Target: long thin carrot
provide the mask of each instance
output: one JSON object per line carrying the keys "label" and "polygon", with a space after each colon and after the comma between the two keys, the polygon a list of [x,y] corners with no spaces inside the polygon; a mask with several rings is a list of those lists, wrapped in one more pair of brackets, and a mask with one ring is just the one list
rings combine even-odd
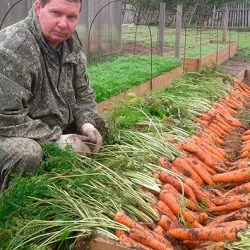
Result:
{"label": "long thin carrot", "polygon": [[217,224],[216,224],[213,226],[214,228],[223,227],[223,228],[232,227],[232,226],[238,228],[236,229],[245,230],[248,228],[248,222],[245,220],[235,220],[233,221],[222,222]]}
{"label": "long thin carrot", "polygon": [[211,207],[209,209],[210,212],[219,213],[223,212],[224,213],[237,210],[243,208],[248,207],[250,204],[250,203],[249,199],[242,199],[242,200],[228,204],[219,206]]}
{"label": "long thin carrot", "polygon": [[220,197],[212,200],[214,204],[215,203],[218,206],[229,204],[235,202],[246,199],[249,199],[250,198],[250,194],[240,194],[242,195],[238,195],[226,197],[224,196],[225,197]]}
{"label": "long thin carrot", "polygon": [[186,158],[186,160],[194,170],[202,179],[205,183],[209,185],[213,185],[214,183],[214,182],[211,177],[209,173],[207,172],[205,168],[204,169],[200,163],[199,165],[199,162],[197,160],[189,158]]}
{"label": "long thin carrot", "polygon": [[199,219],[198,215],[190,211],[189,212],[187,208],[181,206],[179,201],[177,201],[177,200],[173,194],[166,192],[168,191],[162,190],[159,196],[159,198],[166,204],[167,204],[174,213],[175,215],[179,216],[183,216],[185,220],[191,223],[195,221],[198,221]]}
{"label": "long thin carrot", "polygon": [[168,216],[164,215],[163,214],[158,222],[158,226],[159,225],[166,231],[168,231],[170,229],[180,227],[179,224],[176,223],[171,220]]}
{"label": "long thin carrot", "polygon": [[250,182],[246,183],[245,183],[232,189],[224,194],[225,197],[238,195],[241,194],[249,194],[250,192]]}
{"label": "long thin carrot", "polygon": [[250,212],[250,208],[246,207],[248,208],[243,208],[232,212],[230,213],[225,214],[218,216],[211,221],[206,225],[208,227],[213,226],[220,223],[230,221],[239,220],[243,220],[248,221],[248,217]]}
{"label": "long thin carrot", "polygon": [[172,162],[173,166],[174,166],[178,169],[186,176],[189,178],[191,178],[197,182],[200,185],[204,184],[203,180],[200,177],[193,169],[190,165],[186,160],[187,159],[183,158],[185,159],[178,157]]}
{"label": "long thin carrot", "polygon": [[213,208],[215,205],[211,200],[211,194],[207,194],[209,193],[207,192],[197,185],[192,179],[188,178],[186,180],[185,178],[185,183],[191,187],[195,193],[197,198],[200,202],[205,203],[209,208]]}
{"label": "long thin carrot", "polygon": [[126,232],[121,230],[117,230],[116,235],[117,237],[118,235],[119,239],[120,244],[121,244],[127,247],[131,248],[135,248],[139,250],[148,250],[152,249],[148,247],[138,242],[137,242],[131,238],[130,238]]}
{"label": "long thin carrot", "polygon": [[170,243],[167,245],[162,243],[158,240],[149,234],[144,234],[146,233],[136,228],[132,228],[129,234],[130,237],[134,240],[141,243],[146,246],[151,248],[155,250],[174,250]]}
{"label": "long thin carrot", "polygon": [[197,201],[196,197],[193,191],[189,186],[182,182],[182,183],[176,178],[169,174],[165,172],[161,172],[159,177],[162,182],[171,184],[172,185],[180,192],[184,191],[185,196],[194,202],[198,202]]}
{"label": "long thin carrot", "polygon": [[163,228],[158,224],[159,225],[157,225],[153,228],[153,232],[154,232],[164,237],[164,232],[165,232]]}
{"label": "long thin carrot", "polygon": [[234,183],[249,182],[250,180],[250,169],[239,169],[241,170],[236,170],[224,173],[213,175],[212,178],[215,183]]}
{"label": "long thin carrot", "polygon": [[220,227],[217,228],[213,227],[204,227],[200,228],[191,228],[193,229],[182,228],[170,229],[168,233],[175,238],[180,240],[184,240],[205,241],[226,241],[224,240],[235,241],[237,238],[237,232],[240,231],[236,228],[230,227],[226,228]]}
{"label": "long thin carrot", "polygon": [[141,228],[142,226],[133,220],[123,212],[119,211],[119,213],[118,211],[114,217],[114,219],[115,221],[120,223],[130,228],[134,227],[138,227]]}
{"label": "long thin carrot", "polygon": [[156,207],[165,215],[169,217],[173,222],[180,226],[179,220],[178,219],[171,209],[162,201],[161,200],[156,203]]}
{"label": "long thin carrot", "polygon": [[170,184],[167,183],[162,186],[162,190],[164,190],[168,191],[168,192],[173,194],[179,199],[184,199],[185,205],[186,203],[187,208],[193,211],[199,211],[200,209],[200,208],[197,203],[194,203],[194,202],[190,200],[185,197]]}
{"label": "long thin carrot", "polygon": [[186,151],[194,154],[202,161],[209,166],[212,167],[216,164],[220,163],[223,164],[222,160],[221,162],[214,159],[211,155],[207,154],[200,148],[195,144],[193,143],[185,143],[187,144],[182,144],[182,148]]}

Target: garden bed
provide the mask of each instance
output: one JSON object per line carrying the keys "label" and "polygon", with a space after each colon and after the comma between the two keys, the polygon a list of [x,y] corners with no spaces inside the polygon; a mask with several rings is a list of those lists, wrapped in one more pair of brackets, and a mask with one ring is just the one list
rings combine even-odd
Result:
{"label": "garden bed", "polygon": [[[220,41],[218,45],[216,43],[219,41],[215,41],[211,40],[209,45],[209,49],[202,48],[204,49],[201,52],[201,57],[200,54],[200,49],[196,47],[195,51],[189,50],[188,50],[186,56],[185,54],[185,58],[182,58],[183,67],[184,71],[199,71],[200,68],[213,62],[216,62],[217,64],[221,64],[225,62],[231,58],[236,54],[237,50],[237,42],[233,41],[229,43]],[[211,49],[214,49],[215,51],[211,53]],[[195,57],[193,56],[198,55]]]}
{"label": "garden bed", "polygon": [[91,67],[89,70],[92,86],[96,93],[96,98],[98,105],[98,112],[101,112],[111,107],[131,93],[141,96],[148,92],[153,90],[166,88],[172,81],[178,78],[182,75],[182,68],[180,65],[180,61],[175,58],[169,58],[157,56],[153,56],[152,73],[152,82],[151,79],[151,58],[146,56],[123,56],[116,58],[110,62],[104,63],[100,65]]}

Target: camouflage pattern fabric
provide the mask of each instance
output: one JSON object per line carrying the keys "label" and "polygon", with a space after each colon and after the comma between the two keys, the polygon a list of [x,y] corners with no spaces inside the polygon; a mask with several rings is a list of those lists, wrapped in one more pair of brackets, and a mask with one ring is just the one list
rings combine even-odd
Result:
{"label": "camouflage pattern fabric", "polygon": [[[106,130],[104,121],[100,115],[96,112],[96,104],[94,100],[95,96],[93,91],[89,85],[89,81],[86,69],[86,60],[79,40],[76,34],[71,38],[63,42],[60,46],[60,50],[49,47],[44,39],[33,7],[26,18],[22,21],[6,28],[0,31],[0,137],[19,137],[32,139],[40,143],[45,140],[54,141],[58,139],[63,132],[74,122],[78,131],[84,123],[88,122],[96,126],[100,133],[104,134]],[[0,139],[0,147],[9,158],[9,153],[4,142]],[[0,171],[5,168],[4,161],[0,156]],[[18,144],[16,140],[11,140],[12,143],[11,148]]]}
{"label": "camouflage pattern fabric", "polygon": [[33,172],[38,165],[42,162],[43,158],[43,154],[42,149],[39,143],[32,139],[27,138],[15,137],[0,137],[0,167],[1,165],[0,172],[0,193],[7,187],[9,180],[10,174],[13,172],[18,172],[21,176],[27,172]]}

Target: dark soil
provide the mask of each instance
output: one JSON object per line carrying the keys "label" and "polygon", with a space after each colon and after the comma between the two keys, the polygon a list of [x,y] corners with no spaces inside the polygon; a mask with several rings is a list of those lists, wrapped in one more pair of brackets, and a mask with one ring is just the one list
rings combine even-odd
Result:
{"label": "dark soil", "polygon": [[241,111],[234,117],[240,120],[244,127],[245,128],[240,128],[238,127],[233,129],[231,133],[227,135],[224,139],[225,144],[224,149],[227,155],[227,159],[231,162],[234,162],[240,159],[240,152],[242,144],[242,142],[241,138],[244,132],[248,129],[250,129],[250,99],[245,105],[245,110]]}

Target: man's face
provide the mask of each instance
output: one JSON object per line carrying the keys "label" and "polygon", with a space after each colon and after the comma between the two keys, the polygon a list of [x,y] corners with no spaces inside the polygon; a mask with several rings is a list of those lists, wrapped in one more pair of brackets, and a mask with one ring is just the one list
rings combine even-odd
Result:
{"label": "man's face", "polygon": [[35,5],[35,10],[38,17],[41,28],[44,36],[47,42],[50,46],[55,48],[62,42],[67,39],[71,37],[79,20],[79,16],[81,7],[81,4],[76,2],[68,2],[65,0],[50,0],[43,8],[39,0],[38,0]]}

